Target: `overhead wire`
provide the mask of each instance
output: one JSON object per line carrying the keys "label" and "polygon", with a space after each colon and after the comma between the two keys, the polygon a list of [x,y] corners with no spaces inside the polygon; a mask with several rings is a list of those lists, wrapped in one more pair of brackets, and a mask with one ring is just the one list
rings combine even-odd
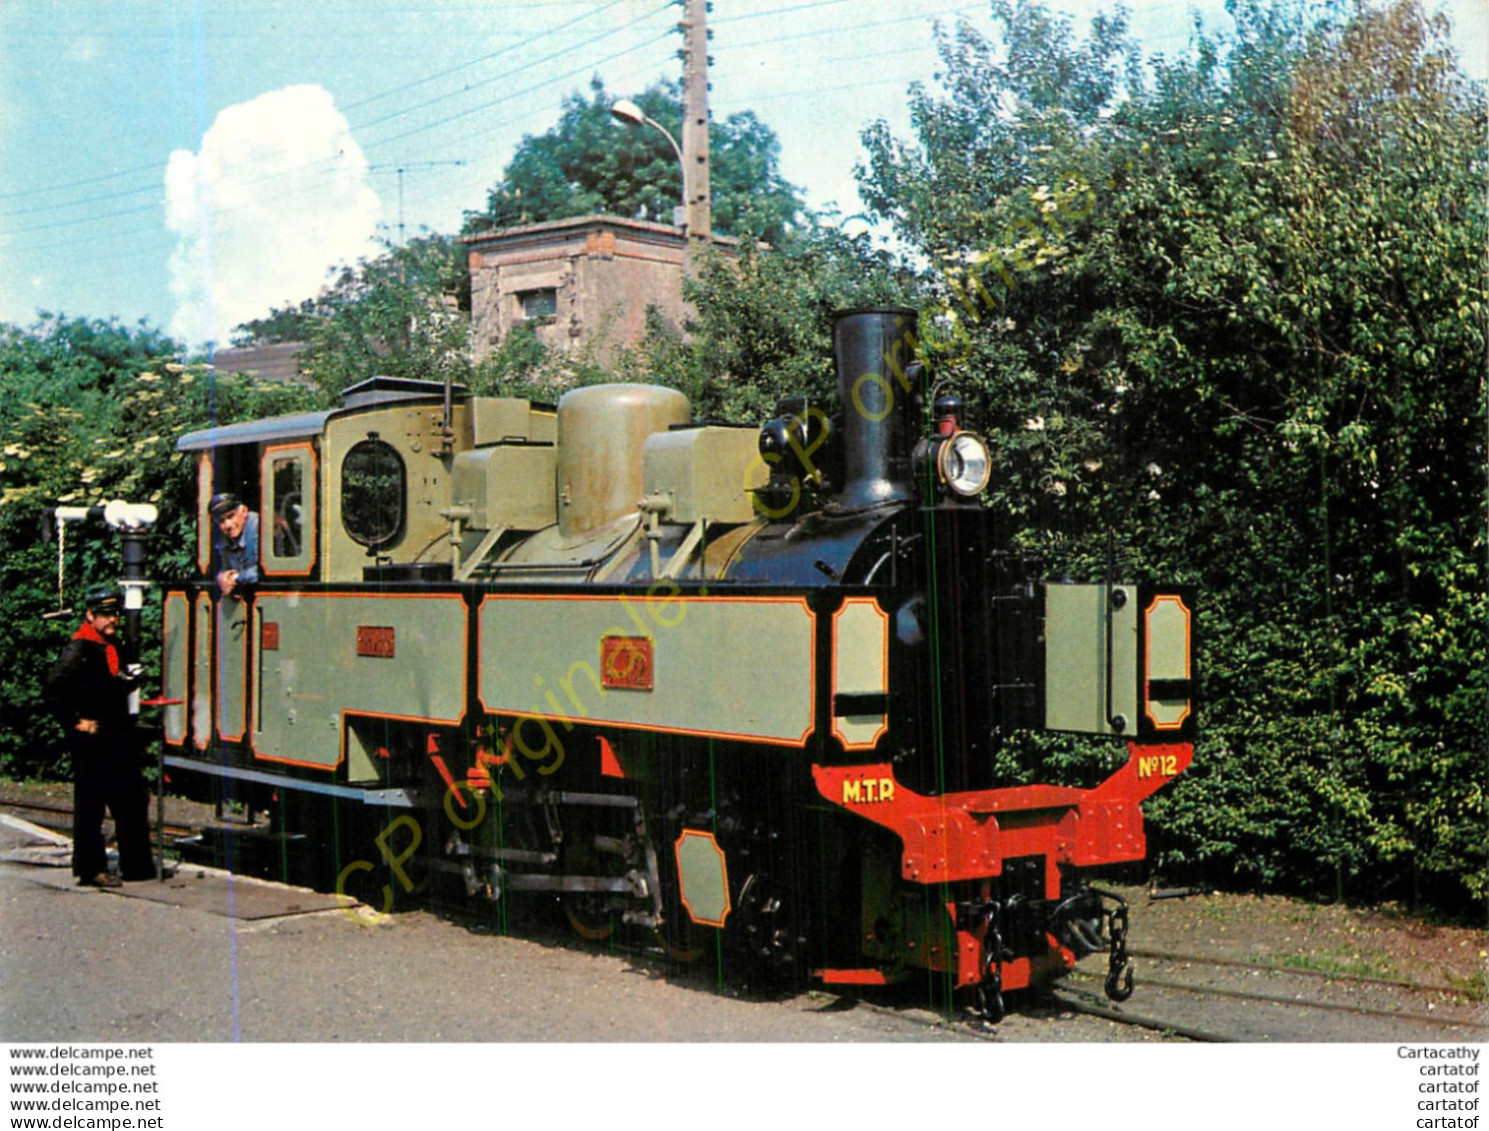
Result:
{"label": "overhead wire", "polygon": [[[388,137],[364,142],[361,147],[365,151],[406,139],[510,102],[624,55],[643,49],[671,34],[669,30],[648,40],[525,88]],[[428,100],[355,127],[359,130],[367,130],[419,111],[524,71],[530,70],[640,24],[665,10],[670,4],[665,3],[614,29],[608,29],[577,44],[571,44],[538,59],[525,62],[519,68]],[[52,231],[153,211],[161,206],[159,199],[144,204],[81,217],[27,225],[0,233],[0,237],[10,239],[35,232]],[[31,215],[79,208],[109,200],[121,199],[144,192],[160,192],[161,186],[157,180],[151,184],[50,205],[39,205],[2,212],[0,216]],[[365,105],[502,56],[512,49],[506,48],[461,64],[349,104],[346,110]],[[816,0],[808,4],[793,5],[732,17],[734,21],[798,12],[806,9],[830,6],[846,0]],[[594,9],[546,33],[542,37],[555,35],[618,6],[626,0],[614,0],[610,4]],[[321,164],[318,160],[289,170],[278,170],[248,183],[260,184]],[[900,23],[936,15],[930,13],[854,26],[869,27]],[[810,32],[775,38],[776,42],[807,37],[822,32]],[[111,178],[103,177],[71,182],[73,186],[103,182]],[[63,185],[34,191],[61,191]],[[11,245],[10,250],[24,250],[26,245]],[[136,171],[159,166],[140,166]],[[493,131],[486,130],[476,136],[482,136]],[[3,194],[8,198],[22,194]],[[746,43],[737,46],[746,47],[754,45]]]}
{"label": "overhead wire", "polygon": [[159,165],[158,161],[115,172],[48,186],[34,187],[0,194],[0,200],[51,192],[86,186],[139,172],[158,171]]}
{"label": "overhead wire", "polygon": [[[459,91],[442,95],[366,123],[362,123],[358,128],[365,130],[374,128],[387,122],[469,92],[486,87],[496,82],[509,78],[513,74],[529,70],[595,43],[636,25],[671,6],[671,0],[666,1],[644,15],[616,29],[608,29],[579,43],[566,45],[560,49],[538,59],[523,63],[517,70],[493,76],[477,83],[468,84]],[[505,97],[494,102],[481,105],[431,124],[430,128],[449,122],[509,99]],[[663,36],[672,34],[670,27]]]}
{"label": "overhead wire", "polygon": [[824,87],[815,87],[764,94],[753,95],[748,99],[749,103],[776,101],[783,99],[800,97],[810,94],[823,94],[874,87],[881,87],[891,83],[914,82],[915,75],[904,76],[878,76],[873,79]]}
{"label": "overhead wire", "polygon": [[[534,85],[460,112],[418,128],[364,145],[364,150],[407,138],[483,111],[489,110],[577,75],[662,40],[673,34],[670,29],[640,44],[625,48],[603,58],[585,63],[562,74],[542,81]],[[483,137],[500,127],[493,127],[463,135],[466,140]]]}
{"label": "overhead wire", "polygon": [[729,16],[722,16],[711,21],[714,26],[724,25],[779,15],[793,15],[807,10],[840,5],[846,3],[859,3],[861,0],[807,0],[809,2]]}
{"label": "overhead wire", "polygon": [[[619,58],[640,52],[673,34],[670,26],[665,32],[501,96],[360,144],[366,153],[412,138],[429,135],[442,127],[498,107],[508,105]],[[356,131],[370,130],[459,98],[525,71],[530,71],[643,24],[670,6],[664,3],[623,24],[494,76],[353,126]],[[804,30],[728,45],[731,51],[799,41],[831,34],[849,36],[854,32],[985,10],[985,4],[957,6],[885,19],[836,24],[829,28]],[[358,110],[511,54],[517,45],[511,45],[364,97],[343,107],[344,112]],[[1,234],[7,241],[33,232],[46,232],[148,212],[161,207],[159,198],[147,204],[71,219],[23,226]],[[157,162],[99,176],[0,194],[0,201],[66,192],[161,168]],[[710,21],[715,26],[731,27],[766,18],[790,16],[812,10],[835,7],[855,0],[809,0],[805,3],[721,16]],[[37,205],[0,212],[5,217],[64,211],[149,191],[163,191],[161,181],[147,186],[112,191],[53,205]],[[754,95],[749,101],[773,101],[790,97],[903,83],[907,79],[876,74],[873,78],[831,86]],[[599,7],[587,2],[583,13],[540,35],[523,40],[521,45],[530,47],[534,39],[555,36],[615,9],[627,0],[615,0]],[[175,239],[175,234],[153,224],[147,228],[122,228],[109,233],[111,240],[135,234]],[[23,251],[50,244],[49,240],[42,243],[0,245],[0,251]],[[503,123],[462,135],[462,140],[484,137],[503,127]],[[873,58],[895,52],[883,52],[878,55],[839,57],[842,61]],[[1195,7],[1186,0],[1177,0],[1165,7]],[[297,170],[282,170],[262,180],[284,176]],[[217,228],[223,235],[234,230],[229,225]]]}
{"label": "overhead wire", "polygon": [[[520,42],[433,73],[357,100],[340,108],[344,114],[349,112],[481,64],[500,58],[520,46],[530,46],[534,40],[551,37],[605,13],[628,1],[613,0],[609,3],[597,8],[586,4],[588,10],[582,15],[555,28],[524,39]],[[110,174],[0,194],[0,200],[55,192],[100,183],[139,172],[155,171],[160,168],[158,162],[134,167]],[[158,181],[150,184],[84,198],[51,206],[41,205],[1,212],[0,216],[30,214],[54,209],[59,210],[120,198],[136,193],[158,190]],[[730,24],[772,16],[795,14],[805,10],[840,5],[854,0],[814,0],[808,3],[785,6],[733,16],[727,16],[714,20],[715,24]],[[509,72],[434,98],[373,121],[357,124],[355,129],[370,129],[385,122],[461,95],[507,77],[514,72]],[[524,63],[520,69],[526,70],[638,24],[665,10],[670,4],[665,3],[621,26],[542,58]],[[850,25],[833,29],[845,33],[862,28],[929,18],[946,13],[920,13],[878,23]],[[773,38],[769,41],[757,41],[736,45],[741,48],[756,46],[763,42],[780,42],[826,33],[820,31]],[[145,210],[141,208],[106,214],[100,217],[105,219]],[[441,125],[465,115],[457,115],[430,124],[430,128]],[[474,113],[502,102],[503,100],[472,108],[468,113]],[[575,73],[571,71],[551,81],[561,81]],[[975,10],[977,6],[949,10],[955,12]],[[399,136],[399,140],[410,135],[406,133]],[[7,35],[29,33],[7,32]],[[449,10],[437,8],[430,10],[439,11]],[[222,38],[219,32],[213,38]],[[42,230],[38,227],[27,230]],[[613,56],[601,61],[609,61]]]}
{"label": "overhead wire", "polygon": [[[406,138],[426,129],[432,129],[475,113],[490,109],[553,83],[575,75],[666,38],[673,30],[669,29],[654,38],[601,59],[590,62],[540,84],[470,108],[394,137],[364,144],[364,149]],[[981,4],[960,6],[936,12],[920,13],[883,20],[805,32],[734,45],[741,48],[772,42],[779,42],[831,34],[845,34],[850,31],[893,25],[950,14],[962,14],[983,9]],[[734,18],[740,20],[760,15],[790,13],[810,8],[829,6],[847,0],[814,0],[809,3],[785,7]],[[876,83],[902,81],[891,77],[852,85],[857,86],[872,85]],[[672,5],[668,3],[633,22],[639,22]],[[467,137],[478,137],[493,131],[487,130]],[[548,61],[557,56],[547,56],[543,61]]]}
{"label": "overhead wire", "polygon": [[[374,120],[357,124],[354,129],[367,130],[509,78],[514,74],[527,71],[640,24],[670,7],[669,1],[624,24],[536,59],[524,62],[519,68],[435,97]],[[411,137],[509,102],[528,94],[661,40],[672,32],[664,33],[646,41],[523,89],[386,138],[362,142],[361,147],[364,151]],[[160,200],[77,218],[27,225],[0,233],[0,238],[11,238],[36,232],[57,230],[150,211],[160,207]],[[149,184],[50,205],[40,205],[0,212],[0,218],[67,210],[148,192],[160,192],[160,181]],[[508,47],[353,102],[342,108],[344,113],[505,55],[514,48]],[[836,31],[842,32],[901,23],[978,9],[975,5],[836,28],[794,34],[763,41],[753,41],[735,45],[742,49],[768,42],[779,42],[812,37]],[[808,3],[781,7],[720,19],[720,23],[737,22],[774,15],[792,14],[809,9],[832,6],[849,0],[814,0]],[[619,6],[627,0],[613,0],[608,4],[592,10],[536,38],[549,38]],[[51,192],[104,181],[133,172],[160,168],[155,165],[138,167],[125,173],[40,188],[31,192]],[[312,167],[321,162],[312,162],[304,166],[268,174],[253,183],[261,183]],[[849,89],[873,84],[860,83],[832,89]],[[0,194],[1,199],[29,194],[23,193]]]}
{"label": "overhead wire", "polygon": [[628,0],[613,0],[609,4],[599,7],[593,7],[583,15],[553,32],[540,33],[537,37],[522,37],[518,43],[483,56],[359,100],[343,107],[343,112],[349,112],[398,93],[403,92],[483,63],[492,61],[523,45],[530,45],[535,38],[543,38],[565,28],[570,28],[613,9]]}
{"label": "overhead wire", "polygon": [[[547,87],[627,54],[632,54],[666,38],[674,31],[670,29],[639,44],[629,45],[624,49],[556,76],[436,122],[423,125],[392,137],[369,142],[361,147],[364,151],[414,136],[446,123],[537,92]],[[153,211],[161,206],[161,201],[157,200],[144,205],[98,214],[83,218],[57,221],[45,224],[35,224],[7,232],[0,232],[0,241],[10,241],[16,236],[91,223],[101,220]],[[569,45],[542,58],[530,61],[500,77],[508,78],[517,73],[532,69],[582,47],[623,32],[666,10],[671,4],[664,3],[636,18],[576,45]],[[166,241],[174,242],[178,236],[169,230],[155,225],[109,233],[115,237],[130,235],[160,236]],[[262,184],[296,172],[302,172],[324,162],[327,158],[290,169],[265,175],[247,184]],[[0,252],[14,252],[31,250],[50,245],[53,241],[49,239],[38,243],[0,242]],[[592,10],[584,15],[544,34],[544,37],[558,34],[596,13]],[[218,236],[232,235],[241,229],[230,223],[215,225],[214,230]],[[286,198],[288,192],[265,198],[261,197],[253,203],[261,205],[267,201]],[[69,187],[109,179],[105,178],[87,178],[85,182],[72,182]],[[67,204],[54,206],[59,209],[81,206],[82,201],[74,201]],[[219,216],[230,213],[236,209],[229,207],[216,210],[215,214]],[[471,65],[488,60],[497,53],[469,61]],[[158,182],[137,191],[157,190],[162,186]],[[127,254],[108,257],[110,262],[132,257]],[[616,7],[626,0],[617,0],[599,11]],[[130,194],[122,192],[117,194],[106,194],[109,199]],[[356,128],[365,129],[371,124],[364,124]],[[442,99],[436,99],[422,105],[429,105]],[[158,168],[158,166],[143,166],[139,168]],[[374,99],[364,99],[362,105]],[[419,84],[404,84],[408,87]],[[92,262],[100,261],[95,257]]]}
{"label": "overhead wire", "polygon": [[[572,44],[548,56],[524,63],[514,69],[378,119],[356,125],[353,129],[366,130],[400,117],[530,69],[572,50],[576,50],[636,25],[666,9],[670,5],[665,3],[639,17],[578,44]],[[628,0],[613,0],[609,4],[589,10],[577,18],[506,48],[477,58],[406,84],[383,91],[341,108],[344,113],[428,82],[495,59],[519,46],[530,46],[534,40],[552,37],[619,6]],[[158,192],[162,184],[157,180],[149,184],[50,205],[41,205],[1,212],[0,217],[65,210],[148,192]],[[74,220],[62,220],[46,224],[29,225],[23,228],[0,233],[4,237],[84,224],[150,210],[159,206],[159,201],[148,204],[99,214]],[[120,173],[0,195],[0,199],[46,193],[97,183],[147,170],[159,171],[161,166],[157,163],[138,167]],[[321,162],[311,162],[306,166],[265,175],[266,180],[313,167]]]}
{"label": "overhead wire", "polygon": [[[968,4],[931,12],[918,12],[906,15],[851,25],[847,30],[860,31],[953,15],[984,11],[986,3]],[[780,43],[824,36],[843,34],[843,29],[836,27],[828,27],[784,35],[774,35],[767,38],[731,44],[731,49],[740,50],[763,46],[772,46]]]}

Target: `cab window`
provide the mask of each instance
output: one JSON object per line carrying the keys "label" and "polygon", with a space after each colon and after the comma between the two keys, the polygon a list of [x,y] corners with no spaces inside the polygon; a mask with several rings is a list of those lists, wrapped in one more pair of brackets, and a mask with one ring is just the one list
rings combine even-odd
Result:
{"label": "cab window", "polygon": [[260,554],[266,576],[308,576],[313,569],[315,554],[315,495],[314,452],[307,445],[270,446],[264,450],[262,465],[262,511],[260,517]]}
{"label": "cab window", "polygon": [[372,437],[356,444],[347,453],[341,468],[341,516],[345,531],[353,540],[370,549],[382,547],[394,541],[402,531],[405,512],[407,483],[404,463],[397,451],[388,442]]}
{"label": "cab window", "polygon": [[252,510],[260,496],[261,455],[254,445],[229,445],[201,453],[197,466],[197,512],[198,522],[197,561],[199,572],[205,575],[211,570],[219,533],[209,512],[210,500],[217,494],[228,492],[236,493]]}
{"label": "cab window", "polygon": [[271,466],[272,488],[272,506],[274,515],[272,556],[282,558],[299,558],[303,539],[303,468],[300,460],[292,457],[274,460]]}

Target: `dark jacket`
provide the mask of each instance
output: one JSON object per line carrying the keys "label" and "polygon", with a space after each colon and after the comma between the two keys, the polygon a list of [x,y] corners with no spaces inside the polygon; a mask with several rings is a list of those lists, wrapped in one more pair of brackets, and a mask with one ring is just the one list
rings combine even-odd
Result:
{"label": "dark jacket", "polygon": [[[124,676],[129,660],[122,644],[108,644],[85,626],[67,643],[45,680],[45,700],[66,731],[71,735],[80,719],[96,719],[102,732],[123,730],[131,726],[128,703],[133,683]],[[109,651],[114,651],[114,663],[110,663]]]}

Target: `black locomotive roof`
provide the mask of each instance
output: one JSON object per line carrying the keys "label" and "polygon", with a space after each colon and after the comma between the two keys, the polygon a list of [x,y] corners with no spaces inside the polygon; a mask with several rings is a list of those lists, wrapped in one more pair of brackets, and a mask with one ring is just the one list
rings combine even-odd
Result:
{"label": "black locomotive roof", "polygon": [[[209,450],[217,447],[311,438],[323,434],[326,423],[331,417],[345,412],[399,402],[442,398],[445,386],[440,382],[377,375],[342,391],[342,408],[267,418],[191,432],[181,437],[176,444],[177,451]],[[465,385],[453,385],[452,398],[464,401],[470,394]]]}
{"label": "black locomotive roof", "polygon": [[[375,376],[343,390],[341,394],[343,407],[351,409],[400,401],[420,399],[431,397],[443,397],[445,385],[441,382],[390,376]],[[451,385],[452,399],[463,400],[469,396],[469,388],[464,385]]]}
{"label": "black locomotive roof", "polygon": [[274,417],[201,430],[183,435],[175,445],[178,451],[202,451],[219,447],[315,437],[323,434],[326,421],[340,410],[323,410],[315,412]]}

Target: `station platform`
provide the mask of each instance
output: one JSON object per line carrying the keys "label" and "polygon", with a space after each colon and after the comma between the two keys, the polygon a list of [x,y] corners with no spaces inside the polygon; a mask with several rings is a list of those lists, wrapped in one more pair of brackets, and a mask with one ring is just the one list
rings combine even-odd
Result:
{"label": "station platform", "polygon": [[76,889],[81,893],[150,901],[245,921],[272,919],[336,910],[348,902],[335,896],[195,865],[175,866],[165,878],[129,883],[117,888],[79,888],[71,872],[71,838],[19,817],[0,812],[0,862],[22,866],[29,882],[60,889]]}

